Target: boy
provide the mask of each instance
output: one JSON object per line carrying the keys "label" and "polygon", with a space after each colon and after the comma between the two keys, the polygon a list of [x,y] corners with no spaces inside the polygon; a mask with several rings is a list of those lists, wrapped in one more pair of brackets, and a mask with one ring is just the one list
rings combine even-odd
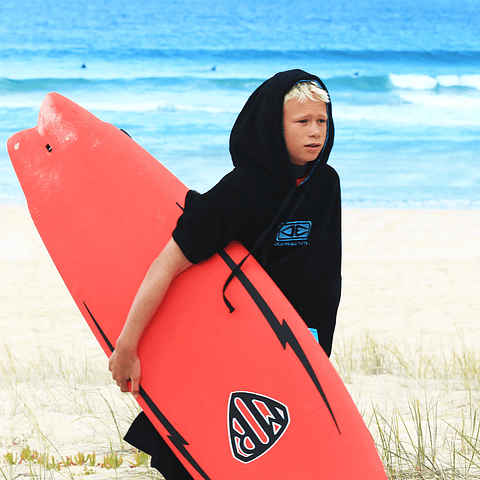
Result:
{"label": "boy", "polygon": [[[235,169],[204,195],[189,191],[185,201],[185,207],[169,242],[150,268],[136,296],[109,364],[113,377],[123,392],[127,392],[130,379],[132,395],[138,396],[141,367],[136,351],[142,332],[159,306],[172,280],[191,265],[206,259],[224,248],[234,239],[240,241],[259,262],[283,292],[309,327],[317,331],[320,345],[330,355],[340,292],[341,235],[340,226],[340,188],[337,173],[326,164],[333,144],[334,128],[328,92],[319,78],[300,70],[293,70],[279,73],[262,84],[250,97],[239,115],[231,132],[230,151]],[[140,413],[124,439],[152,456],[152,466],[160,470],[167,480],[192,478],[144,415]]]}

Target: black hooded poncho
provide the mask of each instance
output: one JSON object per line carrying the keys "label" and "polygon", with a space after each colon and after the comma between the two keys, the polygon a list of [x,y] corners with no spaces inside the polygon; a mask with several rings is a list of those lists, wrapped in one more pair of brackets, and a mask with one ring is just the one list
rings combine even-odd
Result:
{"label": "black hooded poncho", "polygon": [[[311,167],[309,176],[297,187],[283,135],[283,113],[284,97],[297,82],[304,80],[316,81],[326,90],[320,79],[298,69],[280,73],[265,82],[252,94],[240,114],[231,132],[230,150],[235,168],[207,193],[201,195],[193,191],[188,192],[184,210],[173,233],[173,237],[189,261],[197,263],[208,258],[225,247],[233,240],[239,240],[262,265],[293,305],[309,327],[317,329],[320,343],[326,353],[330,354],[340,293],[341,231],[339,178],[327,162],[333,144],[334,130],[330,103],[327,108],[329,118],[325,145],[318,158]],[[144,414],[140,413],[124,439],[152,457],[151,463],[169,480],[188,480],[192,478]]]}
{"label": "black hooded poncho", "polygon": [[214,188],[202,195],[192,191],[187,194],[185,209],[172,236],[190,262],[197,263],[208,258],[225,247],[234,239],[240,241],[260,263],[286,296],[309,327],[317,329],[320,343],[329,356],[331,350],[333,334],[340,296],[341,236],[340,190],[338,174],[326,164],[333,144],[334,132],[331,104],[327,104],[328,118],[327,138],[323,150],[311,167],[310,174],[297,188],[283,134],[283,113],[284,97],[297,82],[305,80],[316,81],[326,90],[320,79],[299,69],[279,73],[264,83],[252,94],[237,119],[231,133],[230,150],[235,168],[220,181]]}

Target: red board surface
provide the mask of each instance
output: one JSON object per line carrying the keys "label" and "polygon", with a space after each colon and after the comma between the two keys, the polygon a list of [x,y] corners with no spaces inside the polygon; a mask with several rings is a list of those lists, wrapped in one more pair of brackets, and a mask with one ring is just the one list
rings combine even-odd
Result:
{"label": "red board surface", "polygon": [[[211,259],[187,270],[174,281],[162,305],[145,331],[139,349],[142,366],[140,405],[195,479],[230,480],[300,479],[375,480],[386,479],[384,469],[367,428],[341,380],[301,319],[273,282],[253,258],[249,258],[228,287],[228,298],[237,309],[230,314],[222,298],[223,285],[234,267],[247,254],[243,246],[234,243]],[[187,188],[146,151],[113,125],[103,122],[84,109],[59,94],[51,93],[44,99],[36,127],[16,133],[8,141],[9,154],[25,194],[34,223],[76,303],[107,355],[111,354],[135,294],[149,266],[167,242],[181,212]]]}

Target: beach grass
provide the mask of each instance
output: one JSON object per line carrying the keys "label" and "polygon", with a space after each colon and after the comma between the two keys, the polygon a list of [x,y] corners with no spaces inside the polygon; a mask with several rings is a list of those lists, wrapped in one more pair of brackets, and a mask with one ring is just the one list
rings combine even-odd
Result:
{"label": "beach grass", "polygon": [[406,345],[397,345],[392,342],[381,342],[372,336],[365,333],[360,341],[337,344],[332,360],[363,416],[376,444],[389,478],[393,480],[400,479],[480,479],[480,412],[479,408],[480,378],[480,354],[465,347],[459,351],[425,352],[420,349],[413,351]]}
{"label": "beach grass", "polygon": [[0,401],[0,480],[11,480],[23,477],[38,479],[75,478],[86,475],[93,480],[97,478],[150,478],[159,480],[163,478],[156,470],[150,468],[148,456],[134,449],[121,439],[128,426],[139,411],[139,407],[130,395],[121,394],[113,383],[105,363],[77,356],[69,358],[51,351],[30,359],[15,359],[6,347],[1,355],[0,372],[0,382],[2,386]]}
{"label": "beach grass", "polygon": [[[361,339],[346,342],[338,341],[331,359],[354,399],[374,439],[390,480],[411,479],[465,480],[480,478],[480,415],[478,402],[480,390],[480,356],[473,350],[425,352],[419,349],[411,351],[407,345],[398,345],[364,334]],[[11,480],[27,476],[39,480],[87,476],[93,479],[137,477],[159,479],[164,478],[150,467],[148,456],[133,449],[121,439],[123,434],[138,411],[137,403],[128,395],[121,394],[111,380],[105,363],[90,359],[68,358],[50,351],[30,360],[15,358],[5,347],[0,368],[1,396],[0,409],[0,480]]]}

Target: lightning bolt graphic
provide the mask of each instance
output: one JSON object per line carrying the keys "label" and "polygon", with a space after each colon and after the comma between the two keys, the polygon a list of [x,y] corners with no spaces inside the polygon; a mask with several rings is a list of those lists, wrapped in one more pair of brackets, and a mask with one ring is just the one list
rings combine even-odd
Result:
{"label": "lightning bolt graphic", "polygon": [[201,468],[186,448],[189,444],[168,420],[165,416],[159,409],[142,387],[140,387],[140,394],[143,399],[157,418],[168,432],[168,438],[174,446],[205,480],[211,480],[208,476]]}
{"label": "lightning bolt graphic", "polygon": [[237,265],[233,259],[223,250],[219,254],[232,271],[235,271],[235,275],[251,297],[271,327],[285,350],[288,343],[302,364],[322,398],[340,435],[341,432],[330,405],[321,385],[309,360],[289,326],[284,319],[281,324],[265,300],[240,268],[235,270]]}

